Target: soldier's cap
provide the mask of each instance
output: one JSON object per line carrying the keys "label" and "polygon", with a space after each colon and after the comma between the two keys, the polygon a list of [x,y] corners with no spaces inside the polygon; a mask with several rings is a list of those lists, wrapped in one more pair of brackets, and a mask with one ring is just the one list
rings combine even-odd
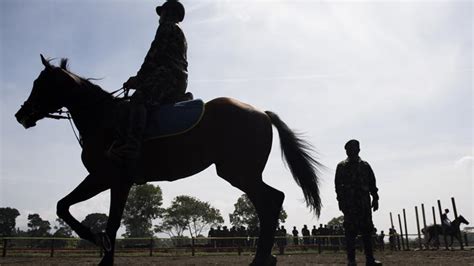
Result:
{"label": "soldier's cap", "polygon": [[167,0],[163,5],[159,6],[156,7],[156,13],[160,16],[161,16],[161,12],[165,9],[176,15],[178,22],[179,22],[183,21],[185,14],[185,9],[183,5],[177,0]]}
{"label": "soldier's cap", "polygon": [[357,148],[360,149],[360,144],[358,140],[352,139],[350,140],[345,144],[344,148],[347,150],[351,147]]}

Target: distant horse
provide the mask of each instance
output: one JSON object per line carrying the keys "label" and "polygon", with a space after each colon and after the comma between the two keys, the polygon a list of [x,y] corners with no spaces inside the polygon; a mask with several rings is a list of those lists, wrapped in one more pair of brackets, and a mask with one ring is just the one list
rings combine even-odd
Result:
{"label": "distant horse", "polygon": [[[233,186],[245,192],[256,208],[260,222],[260,232],[256,255],[252,264],[257,265],[274,265],[277,259],[271,254],[278,217],[284,198],[284,193],[264,183],[262,179],[262,174],[272,147],[272,123],[279,132],[283,157],[287,163],[295,181],[302,189],[307,206],[319,216],[321,205],[318,184],[318,172],[319,162],[311,156],[311,146],[292,131],[275,113],[268,111],[262,112],[249,105],[230,98],[217,98],[205,104],[205,112],[199,124],[191,130],[179,135],[145,141],[143,147],[139,165],[142,172],[140,178],[149,181],[173,181],[193,175],[215,163],[217,175],[226,180]],[[99,264],[104,265],[113,264],[116,235],[132,182],[115,166],[105,157],[105,152],[114,141],[114,133],[118,123],[116,114],[122,112],[127,106],[93,83],[70,72],[67,68],[67,59],[62,59],[59,67],[54,66],[41,55],[41,61],[45,68],[34,82],[31,94],[16,114],[17,121],[27,128],[35,126],[37,121],[46,117],[54,117],[54,113],[61,108],[67,108],[82,138],[82,160],[89,174],[73,191],[57,203],[57,215],[67,223],[80,237],[105,248],[106,253]],[[109,217],[106,232],[99,235],[93,233],[74,218],[69,211],[70,206],[89,199],[107,189],[111,190]]]}
{"label": "distant horse", "polygon": [[454,219],[451,223],[451,225],[443,230],[443,226],[436,224],[427,227],[421,230],[425,236],[425,245],[428,246],[431,244],[431,240],[435,239],[435,246],[439,248],[439,236],[445,234],[445,236],[450,236],[450,248],[453,244],[453,236],[457,239],[460,244],[462,240],[460,237],[460,224],[463,223],[467,225],[470,223],[461,215]]}

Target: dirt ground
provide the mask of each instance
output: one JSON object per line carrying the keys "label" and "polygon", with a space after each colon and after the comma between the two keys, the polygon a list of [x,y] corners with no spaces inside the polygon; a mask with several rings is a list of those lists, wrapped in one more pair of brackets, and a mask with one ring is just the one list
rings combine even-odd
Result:
{"label": "dirt ground", "polygon": [[[382,252],[376,252],[376,258],[382,261],[384,265],[474,265],[474,250],[460,251],[446,251],[426,251]],[[244,255],[240,256],[234,255],[223,256],[219,255],[192,256],[163,257],[116,257],[116,265],[247,265],[251,262],[252,257],[248,255]],[[6,257],[0,259],[0,265],[97,265],[99,258],[95,257],[56,257],[52,258],[46,257]],[[341,252],[324,252],[321,254],[305,254],[285,255],[277,256],[278,261],[278,265],[345,265],[345,254]],[[365,261],[363,253],[358,253],[357,258],[359,265],[364,265]]]}

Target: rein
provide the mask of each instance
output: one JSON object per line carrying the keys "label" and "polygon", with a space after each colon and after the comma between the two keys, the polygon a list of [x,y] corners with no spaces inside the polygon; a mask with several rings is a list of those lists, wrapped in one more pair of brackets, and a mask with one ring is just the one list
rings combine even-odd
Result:
{"label": "rein", "polygon": [[[83,145],[82,138],[74,126],[72,116],[71,118],[71,113],[67,110],[59,109],[59,110],[49,113],[45,116],[45,118],[58,119],[56,120],[66,119],[68,120],[71,126],[71,128],[74,134],[76,139],[81,147],[83,149]],[[127,89],[123,87],[121,88],[109,93],[109,95],[113,96],[114,99],[118,98],[123,94],[125,93],[124,99],[128,97],[128,89]],[[115,94],[120,91],[122,91],[117,95],[113,95]]]}

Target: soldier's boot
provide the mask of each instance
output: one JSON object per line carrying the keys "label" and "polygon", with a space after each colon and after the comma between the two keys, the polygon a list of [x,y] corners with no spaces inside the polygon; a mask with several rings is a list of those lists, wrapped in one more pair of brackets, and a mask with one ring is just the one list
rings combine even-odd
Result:
{"label": "soldier's boot", "polygon": [[135,177],[137,164],[141,152],[142,138],[146,124],[147,114],[146,108],[144,104],[131,102],[128,119],[128,127],[127,134],[125,138],[125,143],[116,147],[111,147],[107,153],[108,158],[120,167],[125,167],[127,177],[131,180]]}
{"label": "soldier's boot", "polygon": [[353,266],[357,265],[356,262],[356,257],[355,240],[355,236],[350,234],[346,234],[346,244],[347,256],[348,266]]}
{"label": "soldier's boot", "polygon": [[370,234],[365,234],[361,237],[363,238],[364,249],[366,260],[366,265],[369,266],[378,265],[382,265],[382,263],[374,258],[372,244],[372,238]]}

